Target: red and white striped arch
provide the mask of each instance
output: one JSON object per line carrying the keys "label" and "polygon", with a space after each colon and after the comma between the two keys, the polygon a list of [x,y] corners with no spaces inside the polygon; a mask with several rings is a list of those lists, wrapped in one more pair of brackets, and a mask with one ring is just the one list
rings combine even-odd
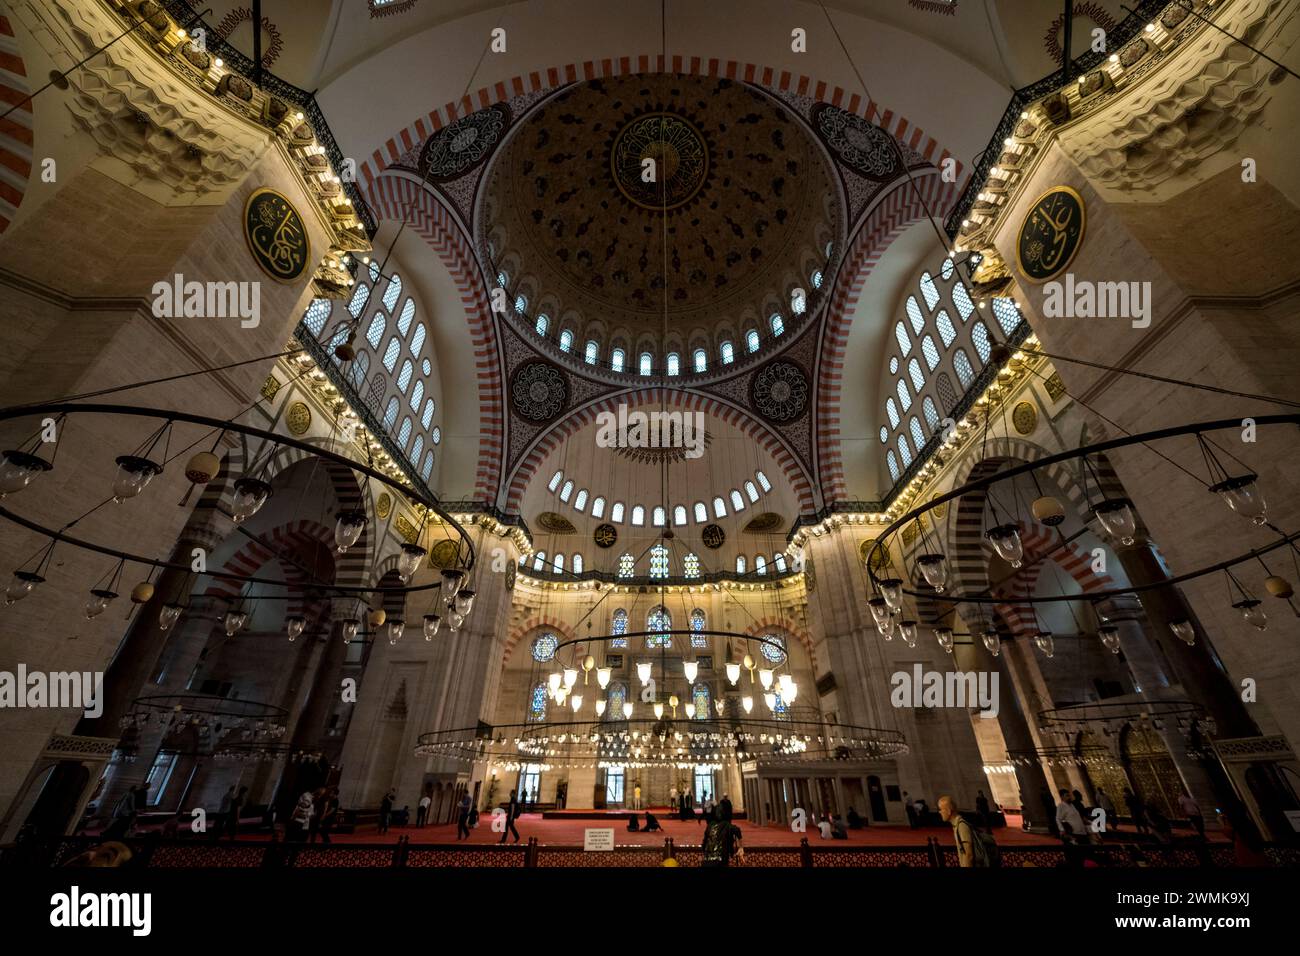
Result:
{"label": "red and white striped arch", "polygon": [[515,648],[524,639],[545,631],[555,632],[561,641],[571,640],[573,636],[567,624],[560,620],[546,615],[532,617],[524,624],[512,630],[506,640],[502,661],[503,665],[508,664]]}
{"label": "red and white striped arch", "polygon": [[762,636],[774,631],[787,639],[794,638],[802,644],[809,656],[814,674],[818,672],[817,661],[813,639],[807,630],[799,627],[782,618],[765,616],[747,628],[744,633],[749,636]]}
{"label": "red and white striped arch", "polygon": [[1092,555],[1081,548],[1076,540],[1062,544],[1059,534],[1036,522],[1018,524],[1025,556],[1024,565],[1010,580],[1003,583],[994,594],[1008,600],[994,605],[1014,634],[1031,636],[1039,629],[1031,601],[1015,599],[1031,597],[1048,560],[1053,562],[1065,571],[1080,587],[1085,599],[1089,594],[1115,586],[1115,581],[1109,575],[1098,573],[1092,567]]}
{"label": "red and white striped arch", "polygon": [[[307,610],[306,590],[312,583],[305,572],[291,558],[296,558],[299,563],[313,563],[322,551],[332,556],[332,532],[315,521],[298,520],[276,528],[262,535],[260,540],[250,540],[224,563],[220,570],[247,576],[254,575],[268,563],[278,562],[283,572],[286,584],[285,616],[305,615]],[[242,588],[240,581],[218,578],[203,592],[211,599],[237,600]]]}
{"label": "red and white striped arch", "polygon": [[[32,171],[33,123],[32,104],[28,101],[0,121],[0,233],[4,232],[11,223],[24,196]],[[21,56],[13,29],[7,17],[0,15],[0,104],[8,109],[23,101],[30,93],[25,64]]]}

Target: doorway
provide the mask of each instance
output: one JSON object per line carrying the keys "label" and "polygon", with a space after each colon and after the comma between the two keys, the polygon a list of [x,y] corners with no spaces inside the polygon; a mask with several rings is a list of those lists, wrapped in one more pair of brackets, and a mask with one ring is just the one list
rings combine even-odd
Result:
{"label": "doorway", "polygon": [[873,820],[884,822],[888,820],[883,791],[879,777],[874,775],[867,778],[868,792],[868,798],[870,802],[871,816]]}

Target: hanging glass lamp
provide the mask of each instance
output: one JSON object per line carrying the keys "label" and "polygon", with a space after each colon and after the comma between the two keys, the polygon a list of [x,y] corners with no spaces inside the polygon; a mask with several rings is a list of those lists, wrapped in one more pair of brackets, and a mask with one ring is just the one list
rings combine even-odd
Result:
{"label": "hanging glass lamp", "polygon": [[367,518],[364,511],[357,509],[345,509],[337,513],[334,533],[336,550],[340,554],[344,553],[358,541],[366,526]]}
{"label": "hanging glass lamp", "polygon": [[1263,494],[1258,485],[1258,476],[1254,474],[1247,474],[1228,478],[1223,481],[1211,486],[1209,490],[1219,495],[1233,511],[1250,519],[1255,525],[1264,525],[1267,521],[1267,507]]}
{"label": "hanging glass lamp", "polygon": [[289,642],[295,641],[297,637],[301,635],[306,626],[306,618],[300,615],[291,615],[286,618],[285,623],[286,631]]}
{"label": "hanging glass lamp", "polygon": [[399,576],[403,582],[407,582],[419,568],[427,553],[426,549],[414,544],[402,543],[398,556],[396,568]]}
{"label": "hanging glass lamp", "polygon": [[1113,538],[1118,539],[1125,547],[1134,544],[1136,531],[1136,519],[1129,500],[1125,498],[1106,499],[1093,506],[1093,512],[1105,531]]}
{"label": "hanging glass lamp", "polygon": [[51,470],[52,464],[37,456],[17,450],[5,450],[0,461],[0,498],[23,489],[44,472]]}
{"label": "hanging glass lamp", "polygon": [[1023,544],[1017,526],[1013,524],[1004,524],[990,529],[986,532],[986,536],[1000,557],[1007,561],[1012,568],[1021,568],[1023,561]]}
{"label": "hanging glass lamp", "polygon": [[119,504],[140,494],[156,475],[163,472],[162,466],[146,458],[132,455],[124,455],[116,458],[118,470],[113,482],[112,489],[113,501]]}
{"label": "hanging glass lamp", "polygon": [[97,588],[91,590],[90,596],[85,605],[84,612],[87,619],[92,619],[106,610],[111,602],[117,598],[118,594],[110,590]]}
{"label": "hanging glass lamp", "polygon": [[273,493],[271,485],[259,479],[241,476],[234,485],[231,509],[233,523],[240,524],[258,512]]}
{"label": "hanging glass lamp", "polygon": [[938,553],[930,553],[919,556],[916,561],[926,582],[937,592],[943,592],[948,579],[948,568],[945,555]]}

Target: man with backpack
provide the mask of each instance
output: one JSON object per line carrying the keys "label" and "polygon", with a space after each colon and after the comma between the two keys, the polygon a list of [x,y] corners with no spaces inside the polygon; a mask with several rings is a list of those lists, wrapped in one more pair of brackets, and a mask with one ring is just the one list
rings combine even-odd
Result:
{"label": "man with backpack", "polygon": [[947,794],[939,798],[938,805],[941,818],[952,826],[960,867],[1000,867],[1000,854],[995,841],[990,833],[975,828],[956,807],[953,798]]}

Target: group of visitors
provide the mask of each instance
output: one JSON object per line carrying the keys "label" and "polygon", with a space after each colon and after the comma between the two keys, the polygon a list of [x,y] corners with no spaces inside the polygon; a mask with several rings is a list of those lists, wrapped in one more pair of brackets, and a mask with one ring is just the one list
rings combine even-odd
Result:
{"label": "group of visitors", "polygon": [[290,842],[316,842],[318,837],[323,844],[331,843],[330,834],[337,822],[340,806],[337,787],[323,788],[312,791],[305,791],[300,797],[292,813],[287,828],[286,839]]}
{"label": "group of visitors", "polygon": [[[1059,792],[1060,800],[1056,807],[1055,822],[1058,834],[1065,843],[1100,843],[1102,832],[1119,828],[1120,819],[1113,801],[1103,787],[1097,787],[1094,807],[1088,807],[1080,791],[1061,788]],[[1173,842],[1172,823],[1157,805],[1147,803],[1130,788],[1125,788],[1122,798],[1135,829],[1140,834],[1151,834],[1158,842],[1166,844]],[[1180,813],[1184,816],[1200,838],[1205,838],[1204,816],[1198,803],[1188,792],[1182,792],[1176,802]],[[1101,810],[1103,815],[1096,815],[1095,810]]]}

